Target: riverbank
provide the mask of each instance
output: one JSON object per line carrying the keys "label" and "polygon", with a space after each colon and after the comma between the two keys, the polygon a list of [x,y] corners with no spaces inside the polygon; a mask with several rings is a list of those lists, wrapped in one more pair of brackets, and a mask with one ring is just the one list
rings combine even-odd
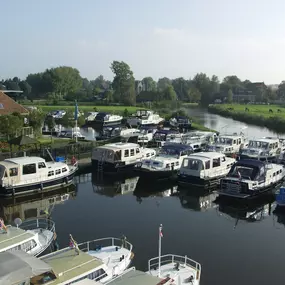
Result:
{"label": "riverbank", "polygon": [[266,127],[277,132],[285,133],[285,108],[275,105],[251,105],[229,104],[221,104],[217,105],[210,105],[207,110],[211,113],[217,114],[225,117],[229,117],[236,120],[250,124],[260,126]]}

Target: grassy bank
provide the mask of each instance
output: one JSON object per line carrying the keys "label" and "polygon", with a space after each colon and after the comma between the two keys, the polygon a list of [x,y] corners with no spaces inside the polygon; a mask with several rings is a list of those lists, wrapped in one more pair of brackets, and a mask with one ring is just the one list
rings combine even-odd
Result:
{"label": "grassy bank", "polygon": [[[137,109],[142,109],[141,107],[127,106],[91,106],[79,105],[78,107],[80,111],[87,112],[97,111],[115,113],[120,114],[124,112],[127,109],[129,113],[133,113],[136,112]],[[37,107],[41,109],[45,112],[48,112],[56,110],[74,110],[75,107],[73,106],[66,106],[62,105],[52,106],[41,105],[37,105]]]}
{"label": "grassy bank", "polygon": [[285,133],[285,108],[275,105],[251,105],[229,104],[222,104],[218,105],[210,105],[207,110],[212,113],[218,114],[222,116],[228,117],[250,124],[266,127],[277,132]]}

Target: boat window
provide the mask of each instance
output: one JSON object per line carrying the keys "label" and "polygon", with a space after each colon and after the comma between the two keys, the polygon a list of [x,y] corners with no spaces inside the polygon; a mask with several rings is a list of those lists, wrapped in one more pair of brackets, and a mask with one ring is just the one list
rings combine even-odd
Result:
{"label": "boat window", "polygon": [[34,240],[30,240],[24,243],[14,247],[8,250],[9,251],[13,251],[22,250],[26,252],[31,250],[37,246],[37,244]]}
{"label": "boat window", "polygon": [[269,144],[269,149],[272,149],[272,144]]}
{"label": "boat window", "polygon": [[36,164],[34,163],[35,164],[31,164],[23,165],[23,175],[32,174],[36,173]]}
{"label": "boat window", "polygon": [[54,171],[49,171],[48,173],[48,177],[53,176],[54,175]]}
{"label": "boat window", "polygon": [[233,140],[233,144],[236,144],[237,141],[235,140]]}
{"label": "boat window", "polygon": [[38,164],[38,168],[41,169],[42,168],[46,168],[46,166],[44,162],[39,162]]}
{"label": "boat window", "polygon": [[57,169],[55,172],[56,176],[58,174],[61,174],[61,169]]}
{"label": "boat window", "polygon": [[138,148],[136,148],[136,153],[137,155],[140,151],[140,149]]}
{"label": "boat window", "polygon": [[7,171],[5,169],[4,176],[5,177],[9,177],[7,175]]}
{"label": "boat window", "polygon": [[9,175],[10,177],[17,176],[18,176],[18,168],[10,168],[9,171]]}
{"label": "boat window", "polygon": [[179,162],[177,160],[176,165],[177,166],[179,166]]}
{"label": "boat window", "polygon": [[146,157],[149,157],[150,155],[150,153],[148,153],[147,152]]}
{"label": "boat window", "polygon": [[241,138],[238,139],[238,144],[241,144]]}
{"label": "boat window", "polygon": [[209,160],[205,162],[205,169],[210,169],[210,160]]}
{"label": "boat window", "polygon": [[132,149],[130,151],[130,156],[134,156],[135,155],[135,151],[136,150]]}
{"label": "boat window", "polygon": [[219,167],[220,165],[220,158],[214,158],[213,161],[213,167]]}
{"label": "boat window", "polygon": [[196,159],[189,159],[188,162],[188,168],[192,170],[199,170],[200,161]]}
{"label": "boat window", "polygon": [[116,151],[114,156],[115,158],[115,160],[121,160],[121,150],[117,151]]}
{"label": "boat window", "polygon": [[277,175],[276,174],[274,171],[273,176],[273,177]]}
{"label": "boat window", "polygon": [[124,157],[129,157],[129,150],[128,149],[124,151]]}
{"label": "boat window", "polygon": [[225,162],[226,160],[225,156],[224,155],[221,159],[222,162]]}
{"label": "boat window", "polygon": [[67,171],[67,168],[65,167],[63,168],[62,169],[62,173],[63,173]]}

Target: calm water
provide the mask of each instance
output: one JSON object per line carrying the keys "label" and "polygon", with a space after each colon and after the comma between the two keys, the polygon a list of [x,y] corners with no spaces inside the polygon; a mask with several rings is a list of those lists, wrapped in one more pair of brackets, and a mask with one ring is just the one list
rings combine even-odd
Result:
{"label": "calm water", "polygon": [[[137,177],[119,181],[98,181],[95,175],[88,174],[76,177],[75,182],[76,186],[67,188],[45,197],[41,197],[1,200],[0,215],[10,221],[17,217],[25,218],[39,216],[45,209],[49,209],[55,222],[61,248],[68,245],[68,234],[72,233],[77,242],[110,236],[120,237],[123,233],[134,246],[135,257],[133,263],[138,269],[147,270],[147,262],[150,257],[157,256],[158,248],[158,226],[162,222],[164,235],[162,242],[162,252],[186,255],[196,260],[202,264],[202,285],[213,284],[226,285],[233,284],[284,284],[284,272],[285,248],[283,244],[285,237],[285,213],[276,213],[272,197],[265,197],[250,205],[239,205],[217,200],[215,194],[198,195],[194,188],[181,191],[174,185],[162,185],[144,186]],[[217,129],[226,124],[238,124],[230,120],[214,115],[206,115],[194,110],[209,127]],[[252,136],[263,136],[274,134],[264,129],[250,126]],[[63,195],[69,191],[68,197]]]}

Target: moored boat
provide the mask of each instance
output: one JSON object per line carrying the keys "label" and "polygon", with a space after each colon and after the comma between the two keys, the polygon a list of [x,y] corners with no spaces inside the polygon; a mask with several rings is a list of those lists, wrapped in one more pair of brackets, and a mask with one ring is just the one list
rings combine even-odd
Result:
{"label": "moored boat", "polygon": [[107,144],[93,149],[92,154],[92,169],[96,170],[105,174],[110,173],[119,173],[128,171],[133,170],[133,168],[144,158],[155,156],[156,152],[154,149],[140,147],[138,144],[132,143],[113,143]]}
{"label": "moored boat", "polygon": [[245,159],[236,162],[232,167],[230,171],[227,176],[221,180],[220,189],[218,192],[220,195],[238,198],[249,198],[256,197],[266,192],[271,191],[284,180],[285,174],[285,170],[283,165],[276,164],[252,159]]}
{"label": "moored boat", "polygon": [[[77,282],[84,279],[90,279],[96,281],[100,281],[101,285],[121,274],[127,269],[131,262],[133,256],[132,249],[132,245],[124,239],[108,238],[96,240],[77,245],[77,244],[71,236],[71,246],[44,256],[37,258],[30,256],[23,251],[5,252],[0,254],[0,280],[7,280],[7,285],[18,284],[45,284],[43,283],[65,285]],[[106,246],[101,246],[102,242],[107,242]]]}
{"label": "moored boat", "polygon": [[136,113],[127,119],[127,123],[132,126],[140,126],[153,125],[157,125],[163,122],[165,120],[153,111],[149,110],[137,110]]}
{"label": "moored boat", "polygon": [[42,157],[20,157],[16,158],[10,158],[0,162],[0,196],[7,196],[41,191],[62,185],[71,184],[75,173],[77,169],[77,165],[68,165],[64,162],[57,162],[53,161],[47,162]]}
{"label": "moored boat", "polygon": [[181,144],[175,143],[166,143],[161,149],[156,156],[150,158],[144,159],[138,164],[135,170],[138,174],[143,180],[143,182],[149,182],[153,183],[153,179],[165,179],[176,176],[178,170],[180,169],[183,159],[192,153],[193,153],[193,149],[189,146]]}
{"label": "moored boat", "polygon": [[221,178],[225,177],[227,175],[235,161],[235,159],[227,157],[224,154],[215,152],[202,152],[193,154],[183,159],[182,165],[178,174],[178,181],[179,185],[193,185],[205,187],[213,187],[219,184]]}
{"label": "moored boat", "polygon": [[0,230],[0,252],[22,250],[31,255],[38,256],[48,248],[54,240],[55,228],[55,224],[52,220],[43,218],[28,219],[23,222],[18,218],[15,221],[20,223],[16,226],[8,225]]}
{"label": "moored boat", "polygon": [[121,122],[123,118],[122,116],[118,115],[111,114],[103,112],[98,112],[94,120],[95,123],[98,123],[102,125],[103,126],[112,126],[121,124]]}

